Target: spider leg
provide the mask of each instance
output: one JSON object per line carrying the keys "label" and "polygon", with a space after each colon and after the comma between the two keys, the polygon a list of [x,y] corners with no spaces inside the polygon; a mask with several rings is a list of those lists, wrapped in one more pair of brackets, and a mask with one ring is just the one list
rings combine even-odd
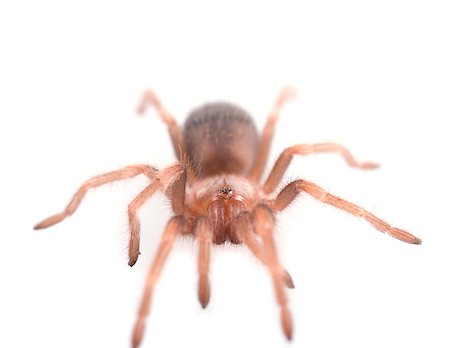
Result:
{"label": "spider leg", "polygon": [[286,148],[278,158],[263,187],[265,193],[272,193],[278,185],[286,170],[294,156],[295,155],[306,155],[318,153],[339,153],[345,160],[349,166],[360,169],[373,169],[378,167],[378,164],[371,162],[358,162],[353,156],[347,148],[339,144],[333,143],[323,143],[319,144],[299,144]]}
{"label": "spider leg", "polygon": [[171,197],[172,209],[176,215],[182,215],[184,212],[184,201],[186,178],[186,172],[182,164],[176,164],[159,171],[156,177],[156,180],[146,187],[128,206],[128,214],[130,230],[129,257],[129,266],[133,266],[136,262],[139,256],[140,232],[140,225],[137,214],[138,209],[158,190],[162,188]]}
{"label": "spider leg", "polygon": [[[239,237],[243,242],[246,245],[256,258],[260,260],[264,265],[268,265],[268,261],[266,256],[263,251],[262,246],[258,240],[256,239],[254,230],[250,219],[250,215],[247,211],[239,215],[237,219],[237,232]],[[292,289],[295,287],[293,280],[288,271],[284,270],[283,277],[284,282],[287,287]]]}
{"label": "spider leg", "polygon": [[199,217],[196,221],[194,227],[194,234],[198,240],[199,248],[199,258],[198,269],[199,273],[198,294],[199,300],[203,308],[206,308],[209,302],[210,296],[210,286],[208,274],[209,273],[210,255],[210,249],[212,241],[212,232],[213,234],[211,223],[207,217]]}
{"label": "spider leg", "polygon": [[277,212],[282,210],[293,201],[298,194],[303,191],[307,193],[316,199],[324,203],[334,206],[355,216],[362,218],[374,226],[378,230],[404,242],[412,244],[421,244],[421,240],[413,235],[403,230],[394,227],[357,205],[329,193],[319,186],[313,183],[303,180],[296,180],[287,185],[272,202],[273,210]]}
{"label": "spider leg", "polygon": [[137,348],[142,340],[143,334],[145,327],[145,322],[150,310],[150,306],[154,287],[159,278],[164,264],[176,238],[182,231],[184,222],[183,216],[174,216],[169,221],[163,234],[156,254],[146,279],[145,287],[134,328],[132,339],[132,347]]}
{"label": "spider leg", "polygon": [[131,178],[140,174],[144,174],[151,179],[155,178],[157,171],[156,169],[147,165],[131,165],[119,170],[99,175],[88,180],[80,187],[64,210],[64,211],[58,214],[51,216],[34,226],[34,229],[41,229],[49,227],[60,222],[75,212],[87,191],[92,188],[114,181]]}
{"label": "spider leg", "polygon": [[266,121],[262,135],[256,159],[252,169],[250,173],[249,178],[254,181],[259,181],[267,161],[268,156],[274,134],[276,124],[279,118],[280,112],[285,103],[294,97],[296,93],[294,88],[290,87],[284,87],[280,92]]}
{"label": "spider leg", "polygon": [[160,101],[154,91],[150,90],[146,90],[143,94],[137,109],[138,114],[143,115],[146,111],[149,106],[154,106],[159,115],[162,120],[168,127],[169,134],[177,157],[181,161],[181,155],[183,148],[183,138],[181,129],[174,118],[168,110],[164,106]]}
{"label": "spider leg", "polygon": [[265,205],[257,205],[253,211],[253,225],[257,233],[261,236],[263,243],[263,249],[267,259],[266,263],[272,278],[276,296],[280,309],[281,321],[284,333],[288,340],[292,340],[292,335],[293,327],[291,314],[288,305],[288,301],[283,284],[283,276],[284,272],[278,260],[275,244],[273,237],[274,219],[271,209]]}
{"label": "spider leg", "polygon": [[178,175],[178,178],[173,182],[170,188],[170,196],[172,208],[173,212],[177,215],[183,215],[185,207],[185,195],[186,185],[187,173],[186,169],[182,167],[178,167],[177,170],[183,170],[178,174],[175,172],[171,175]]}
{"label": "spider leg", "polygon": [[129,260],[128,265],[133,266],[136,262],[138,258],[139,254],[140,244],[140,223],[138,219],[137,212],[140,207],[162,186],[158,181],[154,181],[149,185],[129,204],[128,209],[128,216],[130,232],[130,239],[128,251],[129,253]]}

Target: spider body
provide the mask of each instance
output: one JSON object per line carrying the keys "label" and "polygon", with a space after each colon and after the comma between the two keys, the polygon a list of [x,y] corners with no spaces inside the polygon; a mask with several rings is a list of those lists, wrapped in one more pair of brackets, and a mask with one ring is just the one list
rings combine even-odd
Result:
{"label": "spider body", "polygon": [[185,122],[183,136],[186,154],[197,170],[197,175],[201,178],[222,174],[246,175],[250,170],[256,157],[258,141],[257,131],[252,119],[246,111],[239,107],[229,103],[217,102],[204,105],[193,110]]}
{"label": "spider body", "polygon": [[300,179],[291,182],[279,191],[275,192],[289,164],[295,156],[331,152],[339,153],[351,167],[363,169],[372,169],[378,166],[370,162],[358,162],[344,146],[333,143],[311,144],[299,144],[286,148],[279,156],[265,181],[259,182],[265,166],[279,113],[285,102],[293,96],[293,90],[286,88],[281,92],[272,109],[260,137],[250,116],[243,109],[228,103],[216,103],[206,104],[196,109],[189,115],[183,130],[151,90],[145,92],[138,110],[142,114],[149,105],[153,105],[167,126],[179,162],[160,170],[145,164],[130,165],[122,169],[93,177],[82,185],[62,212],[52,216],[35,225],[35,229],[42,229],[60,222],[75,212],[87,191],[92,188],[114,181],[144,175],[149,179],[149,184],[128,206],[128,218],[130,239],[128,251],[130,267],[135,264],[140,253],[140,225],[137,211],[157,191],[162,191],[171,203],[173,215],[168,222],[148,274],[132,337],[132,348],[138,347],[142,339],[154,289],[166,259],[175,240],[182,235],[192,235],[198,242],[198,297],[202,307],[206,307],[210,297],[209,268],[211,244],[223,244],[228,241],[232,243],[245,245],[267,268],[273,281],[275,295],[280,311],[281,326],[287,339],[292,339],[293,326],[285,287],[294,288],[293,282],[288,272],[282,267],[277,254],[273,233],[276,214],[284,209],[301,193],[305,193],[322,202],[364,219],[380,231],[407,243],[420,244],[420,239],[405,231],[390,225],[359,206],[329,193],[314,183]]}
{"label": "spider body", "polygon": [[257,194],[254,187],[245,177],[251,169],[257,154],[258,134],[253,120],[245,110],[233,104],[225,102],[216,102],[202,105],[191,112],[185,123],[183,131],[184,148],[187,156],[192,162],[199,180],[192,189],[186,191],[185,209],[191,212],[191,217],[187,219],[188,225],[187,232],[192,231],[192,226],[197,216],[208,216],[212,224],[213,233],[212,242],[219,245],[229,241],[235,244],[241,244],[236,227],[236,218],[241,212],[250,210],[257,199]]}

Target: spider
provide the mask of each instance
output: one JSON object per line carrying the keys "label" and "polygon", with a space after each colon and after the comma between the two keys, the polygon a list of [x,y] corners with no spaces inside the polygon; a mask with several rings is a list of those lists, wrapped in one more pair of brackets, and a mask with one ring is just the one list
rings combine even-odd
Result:
{"label": "spider", "polygon": [[135,264],[140,253],[140,224],[138,216],[139,208],[157,191],[162,191],[170,201],[173,214],[167,224],[148,274],[132,337],[132,348],[138,347],[142,339],[154,289],[168,255],[176,239],[181,236],[193,236],[198,242],[198,298],[203,309],[207,306],[210,298],[209,269],[211,244],[221,245],[227,242],[246,245],[256,258],[266,265],[273,281],[276,299],[280,309],[281,326],[287,339],[291,340],[294,331],[285,288],[294,288],[292,278],[279,262],[273,235],[276,214],[286,208],[299,194],[303,192],[324,203],[364,219],[380,231],[407,243],[421,244],[421,240],[406,231],[393,227],[359,206],[333,195],[314,183],[301,179],[290,182],[277,193],[275,192],[285,172],[294,156],[333,152],[340,154],[351,167],[362,169],[372,169],[378,167],[374,162],[358,162],[345,147],[336,143],[300,144],[286,148],[279,156],[265,181],[260,182],[267,159],[275,129],[282,108],[295,94],[294,88],[287,87],[282,89],[268,117],[260,137],[249,114],[238,106],[224,102],[207,103],[191,111],[182,130],[173,117],[151,89],[144,92],[137,111],[143,115],[149,106],[153,106],[167,127],[178,161],[177,163],[161,170],[145,164],[131,165],[119,170],[96,176],[86,181],[75,194],[63,212],[52,216],[35,225],[34,229],[43,229],[58,223],[73,214],[89,189],[114,181],[143,175],[149,178],[149,184],[128,206],[128,218],[130,233],[128,253],[130,267]]}

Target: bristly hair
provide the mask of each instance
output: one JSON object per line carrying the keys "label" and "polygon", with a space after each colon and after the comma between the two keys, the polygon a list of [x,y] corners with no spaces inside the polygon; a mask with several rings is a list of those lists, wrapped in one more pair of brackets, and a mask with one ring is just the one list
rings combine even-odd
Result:
{"label": "bristly hair", "polygon": [[185,151],[183,151],[182,147],[179,143],[178,148],[179,146],[180,162],[185,167],[187,171],[188,181],[191,181],[199,176],[200,172],[200,167],[199,163],[195,161],[195,157],[194,159],[190,159]]}

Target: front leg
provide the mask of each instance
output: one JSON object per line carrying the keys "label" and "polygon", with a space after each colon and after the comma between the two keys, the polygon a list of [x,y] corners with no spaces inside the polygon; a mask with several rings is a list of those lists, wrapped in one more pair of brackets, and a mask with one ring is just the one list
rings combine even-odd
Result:
{"label": "front leg", "polygon": [[140,225],[137,213],[140,207],[158,190],[162,190],[168,194],[172,204],[172,209],[175,214],[182,216],[184,212],[184,202],[186,179],[186,171],[184,166],[180,164],[175,164],[164,169],[157,173],[155,180],[140,193],[128,206],[128,213],[130,232],[129,255],[129,266],[133,266],[138,259],[140,246]]}
{"label": "front leg", "polygon": [[280,182],[290,163],[295,155],[306,155],[320,153],[336,153],[341,155],[345,160],[349,166],[360,169],[374,169],[378,167],[378,164],[371,162],[358,162],[346,147],[336,143],[321,143],[319,144],[299,144],[286,148],[278,158],[269,175],[263,187],[265,193],[270,193],[274,191]]}
{"label": "front leg", "polygon": [[273,211],[267,205],[257,205],[252,214],[252,224],[256,232],[261,238],[263,251],[265,255],[267,267],[272,278],[275,294],[280,310],[280,317],[283,330],[285,335],[288,340],[292,340],[293,328],[293,324],[291,314],[289,308],[287,296],[285,292],[283,277],[285,273],[279,262],[274,239],[273,237],[274,221]]}
{"label": "front leg", "polygon": [[[268,260],[265,254],[264,255],[263,247],[256,237],[254,229],[251,223],[250,212],[243,212],[237,217],[236,226],[237,232],[239,237],[252,253],[258,259],[264,264],[268,267]],[[295,286],[292,278],[288,271],[284,270],[283,280],[287,288],[293,289]]]}
{"label": "front leg", "polygon": [[140,242],[140,223],[137,214],[139,208],[162,186],[158,181],[154,181],[148,186],[129,204],[128,209],[128,217],[130,232],[130,239],[128,251],[129,255],[129,260],[128,265],[131,267],[136,263],[139,256]]}
{"label": "front leg", "polygon": [[119,170],[99,175],[87,180],[78,190],[74,195],[69,203],[66,207],[63,212],[51,216],[34,226],[34,229],[41,229],[49,227],[62,221],[74,213],[78,207],[86,193],[91,189],[114,181],[126,179],[134,177],[140,174],[144,174],[151,179],[155,178],[157,171],[156,169],[147,165],[131,165]]}
{"label": "front leg", "polygon": [[213,236],[212,225],[210,221],[207,217],[199,217],[195,223],[193,232],[198,241],[198,270],[199,274],[198,293],[199,300],[202,306],[202,308],[206,308],[209,302],[210,296],[209,268],[210,264],[210,252]]}
{"label": "front leg", "polygon": [[408,232],[392,226],[359,206],[327,192],[322,188],[314,183],[303,180],[296,180],[286,186],[271,203],[273,210],[277,212],[282,210],[292,202],[300,192],[306,192],[314,198],[326,204],[328,204],[347,212],[355,216],[362,218],[374,226],[378,230],[404,242],[412,244],[422,244],[421,240]]}

